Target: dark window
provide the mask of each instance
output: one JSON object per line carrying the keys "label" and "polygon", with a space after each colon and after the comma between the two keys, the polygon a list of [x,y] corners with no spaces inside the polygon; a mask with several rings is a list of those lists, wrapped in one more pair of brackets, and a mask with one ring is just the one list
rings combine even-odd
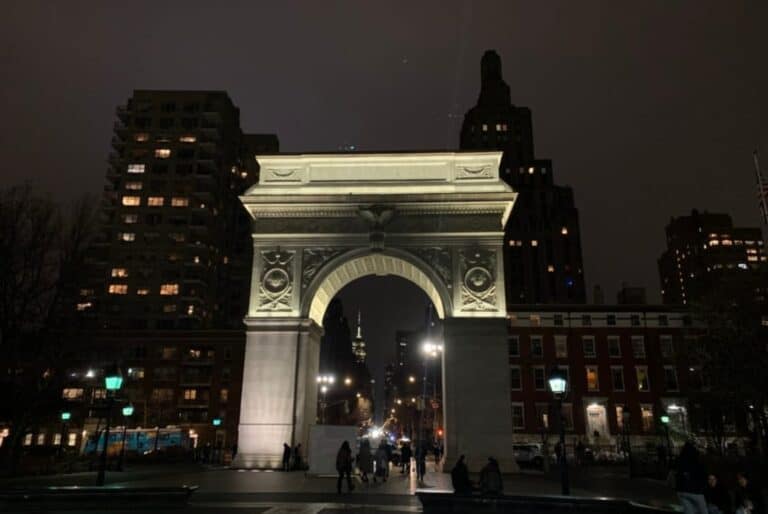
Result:
{"label": "dark window", "polygon": [[563,318],[562,314],[555,314],[554,317],[554,325],[557,326],[562,326],[563,324]]}
{"label": "dark window", "polygon": [[174,119],[172,118],[161,118],[158,123],[159,128],[163,129],[167,129],[173,127],[174,125]]}
{"label": "dark window", "polygon": [[589,315],[583,315],[582,318],[582,325],[587,326],[591,326],[591,316]]}
{"label": "dark window", "polygon": [[520,354],[519,339],[517,336],[510,336],[508,339],[508,352],[510,357],[519,357]]}
{"label": "dark window", "polygon": [[660,327],[661,326],[668,326],[668,316],[666,315],[659,315],[659,319],[658,317]]}
{"label": "dark window", "polygon": [[609,314],[607,317],[607,325],[611,326],[615,326],[616,324],[616,316],[612,314]]}
{"label": "dark window", "polygon": [[631,325],[634,326],[640,326],[640,316],[638,315],[631,315]]}

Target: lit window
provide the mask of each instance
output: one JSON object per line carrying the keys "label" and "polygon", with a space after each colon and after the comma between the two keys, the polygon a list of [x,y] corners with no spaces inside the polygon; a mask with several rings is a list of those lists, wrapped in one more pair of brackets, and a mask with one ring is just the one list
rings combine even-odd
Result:
{"label": "lit window", "polygon": [[111,276],[113,277],[117,277],[122,278],[128,277],[128,272],[126,268],[112,268],[111,272]]}
{"label": "lit window", "polygon": [[158,148],[157,150],[156,148],[154,154],[156,158],[165,159],[169,158],[171,154],[171,150],[167,148]]}
{"label": "lit window", "polygon": [[132,174],[140,174],[145,173],[145,164],[129,164],[127,168],[127,173]]}
{"label": "lit window", "polygon": [[185,235],[182,233],[169,233],[169,238],[174,241],[177,242],[184,242],[185,240]]}
{"label": "lit window", "polygon": [[596,366],[587,366],[585,369],[586,373],[587,391],[598,391],[599,389],[598,370]]}
{"label": "lit window", "polygon": [[93,305],[92,302],[85,302],[83,303],[77,303],[76,306],[77,311],[84,311],[88,309],[92,308]]}
{"label": "lit window", "polygon": [[131,242],[135,241],[135,238],[136,234],[134,233],[128,233],[120,232],[122,233],[118,233],[118,239],[125,242]]}
{"label": "lit window", "polygon": [[709,242],[710,247],[711,246],[716,246],[720,244],[719,240],[715,239],[711,240]]}
{"label": "lit window", "polygon": [[69,400],[74,400],[81,399],[84,394],[84,388],[64,388],[62,391],[62,399]]}
{"label": "lit window", "polygon": [[149,133],[136,133],[134,136],[134,140],[137,142],[144,142],[148,141],[149,137]]}
{"label": "lit window", "polygon": [[228,256],[224,256],[222,260],[223,264],[228,264],[229,262],[229,258]]}
{"label": "lit window", "polygon": [[561,234],[564,235],[568,235],[568,228],[564,226],[564,227],[561,228]]}
{"label": "lit window", "polygon": [[171,205],[174,207],[187,207],[189,204],[189,199],[186,197],[172,197]]}
{"label": "lit window", "polygon": [[44,433],[40,433],[37,435],[36,444],[40,446],[41,446],[45,444],[45,440],[46,434]]}
{"label": "lit window", "polygon": [[643,432],[651,432],[654,426],[653,409],[652,405],[647,404],[643,404],[641,407],[641,412],[642,428]]}
{"label": "lit window", "polygon": [[148,200],[147,205],[152,207],[163,206],[164,202],[164,198],[162,197],[148,197]]}
{"label": "lit window", "polygon": [[95,294],[95,290],[90,288],[85,288],[87,289],[81,289],[79,292],[80,296],[91,296]]}
{"label": "lit window", "polygon": [[537,247],[538,245],[538,241],[536,240],[531,240],[531,246],[533,247]]}
{"label": "lit window", "polygon": [[126,214],[122,216],[123,223],[128,224],[134,224],[138,222],[138,215],[136,214]]}
{"label": "lit window", "polygon": [[547,270],[548,272],[553,273],[555,270],[554,266],[552,265],[548,265]]}
{"label": "lit window", "polygon": [[138,288],[136,292],[137,295],[144,296],[149,294],[149,289],[147,288]]}
{"label": "lit window", "polygon": [[488,128],[488,125],[486,124],[482,124],[482,130],[483,132],[487,132]]}
{"label": "lit window", "polygon": [[24,446],[29,446],[32,444],[32,440],[33,434],[29,433],[25,435],[23,443]]}
{"label": "lit window", "polygon": [[177,308],[178,307],[174,304],[167,304],[163,306],[163,312],[166,313],[171,313],[176,312]]}
{"label": "lit window", "polygon": [[195,309],[194,305],[188,305],[187,310],[187,315],[193,315],[195,310]]}
{"label": "lit window", "polygon": [[225,388],[220,390],[220,402],[222,403],[226,403],[228,400],[228,389]]}
{"label": "lit window", "polygon": [[73,447],[76,445],[77,439],[77,433],[75,432],[71,432],[68,434],[67,445],[68,446]]}
{"label": "lit window", "polygon": [[721,242],[722,245],[729,246],[733,245],[733,242],[729,239],[723,239]]}
{"label": "lit window", "polygon": [[126,182],[125,187],[126,190],[142,190],[143,186],[143,183],[139,181],[134,181],[130,182]]}
{"label": "lit window", "polygon": [[183,143],[195,143],[196,141],[196,137],[192,135],[182,135],[184,136],[180,136],[179,141]]}
{"label": "lit window", "polygon": [[636,374],[638,387],[638,391],[643,392],[648,392],[650,389],[649,381],[648,370],[647,366],[636,366]]}
{"label": "lit window", "polygon": [[184,392],[184,399],[187,400],[195,400],[197,397],[197,390],[195,389],[185,389]]}
{"label": "lit window", "polygon": [[179,292],[179,288],[178,284],[168,283],[170,284],[162,284],[160,288],[160,295],[177,295]]}
{"label": "lit window", "polygon": [[535,172],[535,168],[533,167],[529,167],[528,169],[528,173],[531,174],[533,174]]}
{"label": "lit window", "polygon": [[123,196],[122,199],[122,205],[125,206],[139,206],[141,203],[141,197],[137,196]]}
{"label": "lit window", "polygon": [[122,295],[126,295],[128,291],[128,287],[127,284],[110,284],[108,288],[109,294]]}
{"label": "lit window", "polygon": [[502,125],[500,124],[496,124],[496,131],[501,131],[502,129]]}
{"label": "lit window", "polygon": [[93,399],[97,400],[100,399],[106,399],[107,395],[107,393],[106,389],[102,388],[94,388],[92,392]]}
{"label": "lit window", "polygon": [[200,257],[198,256],[194,256],[193,261],[195,264],[199,264],[200,262]]}

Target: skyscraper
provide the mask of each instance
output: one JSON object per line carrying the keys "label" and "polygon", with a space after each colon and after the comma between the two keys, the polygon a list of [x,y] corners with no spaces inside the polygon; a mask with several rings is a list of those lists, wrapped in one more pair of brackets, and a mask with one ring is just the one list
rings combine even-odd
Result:
{"label": "skyscraper", "polygon": [[505,247],[506,296],[508,304],[539,303],[586,303],[578,212],[575,206],[573,192],[570,187],[554,185],[552,161],[535,158],[531,111],[526,107],[518,107],[511,103],[509,85],[503,80],[500,56],[490,49],[483,56],[481,63],[481,89],[477,104],[466,113],[460,135],[460,148],[468,150],[503,150],[500,173],[519,195],[506,228]]}
{"label": "skyscraper", "polygon": [[162,91],[136,90],[125,106],[118,106],[107,176],[108,184],[104,189],[102,228],[91,253],[91,275],[84,280],[77,303],[78,311],[100,328],[164,329],[183,328],[219,328],[240,327],[246,309],[252,247],[249,236],[249,221],[236,196],[259,179],[256,152],[278,152],[278,141],[275,135],[242,135],[238,111],[226,93],[214,91]]}
{"label": "skyscraper", "polygon": [[690,215],[672,218],[666,228],[667,248],[658,260],[663,302],[667,304],[689,305],[700,301],[724,280],[740,280],[757,291],[762,287],[762,277],[766,269],[766,257],[761,230],[756,227],[735,227],[729,214],[703,212],[693,209]]}
{"label": "skyscraper", "polygon": [[362,336],[361,319],[361,312],[358,310],[356,335],[351,344],[355,362],[356,364],[365,365],[367,353],[366,348],[366,344]]}

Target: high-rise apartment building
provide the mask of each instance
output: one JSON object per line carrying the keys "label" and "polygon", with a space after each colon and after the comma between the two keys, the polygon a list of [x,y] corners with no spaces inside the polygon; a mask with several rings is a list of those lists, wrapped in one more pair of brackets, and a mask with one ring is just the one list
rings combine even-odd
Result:
{"label": "high-rise apartment building", "polygon": [[461,131],[460,144],[461,149],[490,149],[503,151],[500,172],[505,181],[510,184],[519,195],[506,228],[505,249],[506,295],[508,304],[545,303],[586,303],[586,297],[581,250],[579,220],[572,189],[568,187],[555,185],[551,160],[535,159],[531,110],[511,104],[509,85],[503,80],[500,56],[494,51],[486,51],[481,62],[481,91],[476,105],[466,113]]}
{"label": "high-rise apartment building", "polygon": [[118,106],[107,176],[109,182],[104,193],[102,228],[91,255],[92,274],[82,284],[77,309],[98,328],[161,329],[240,328],[247,306],[252,246],[250,241],[248,217],[236,197],[258,179],[257,152],[274,153],[279,150],[276,135],[242,135],[238,109],[223,91],[162,91],[136,90],[125,106]]}
{"label": "high-rise apartment building", "polygon": [[761,230],[755,227],[734,227],[732,219],[728,214],[693,211],[689,215],[672,218],[666,228],[667,248],[658,260],[663,302],[667,304],[688,305],[700,301],[725,280],[737,280],[742,279],[759,293],[766,268],[766,257]]}

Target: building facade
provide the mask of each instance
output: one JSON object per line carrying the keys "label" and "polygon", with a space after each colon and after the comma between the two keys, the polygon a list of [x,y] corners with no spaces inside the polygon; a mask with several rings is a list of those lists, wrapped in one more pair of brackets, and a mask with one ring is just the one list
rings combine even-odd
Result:
{"label": "building facade", "polygon": [[693,210],[690,215],[672,218],[666,228],[666,249],[658,260],[663,302],[674,305],[690,305],[698,302],[714,291],[716,286],[724,281],[739,281],[761,287],[766,269],[766,257],[761,229],[751,227],[735,227],[729,214],[701,212]]}
{"label": "building facade", "polygon": [[509,313],[508,338],[513,426],[518,440],[539,442],[544,434],[556,437],[557,428],[552,417],[553,401],[547,381],[553,368],[561,369],[569,379],[569,391],[562,407],[569,443],[577,438],[606,452],[616,451],[624,437],[630,437],[633,445],[654,444],[660,437],[661,416],[669,416],[669,427],[674,441],[682,441],[691,429],[689,393],[704,388],[701,372],[687,357],[687,350],[703,332],[685,311],[645,305],[593,305],[577,307],[556,306],[521,308]]}
{"label": "building facade", "polygon": [[503,151],[499,174],[519,195],[505,230],[505,250],[506,296],[508,305],[549,303],[570,304],[586,303],[586,297],[578,212],[571,187],[555,185],[552,161],[535,158],[531,110],[526,107],[515,106],[511,103],[509,87],[502,77],[501,59],[495,51],[486,51],[481,62],[481,89],[477,104],[465,114],[459,143],[462,149],[490,149]]}

